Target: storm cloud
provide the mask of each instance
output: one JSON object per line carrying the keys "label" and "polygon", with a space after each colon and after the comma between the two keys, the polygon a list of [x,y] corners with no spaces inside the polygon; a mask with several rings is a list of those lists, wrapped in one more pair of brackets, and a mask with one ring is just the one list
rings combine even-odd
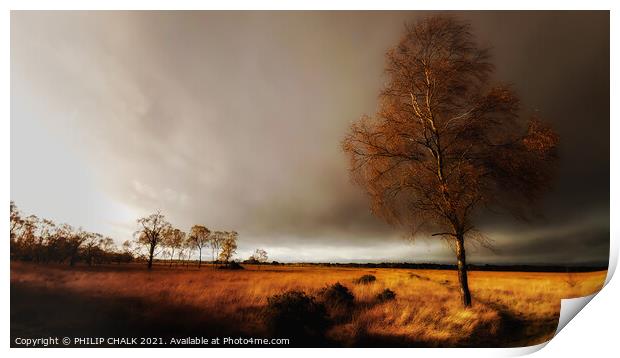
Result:
{"label": "storm cloud", "polygon": [[[119,242],[132,237],[136,218],[160,208],[173,224],[186,230],[197,222],[215,229],[239,231],[241,258],[257,247],[265,247],[273,259],[287,261],[380,261],[453,262],[452,253],[443,243],[420,237],[409,243],[400,232],[371,215],[365,194],[350,182],[340,142],[350,122],[365,114],[374,114],[383,77],[384,52],[398,41],[405,22],[429,16],[432,12],[62,12],[13,11],[11,15],[11,198],[24,211],[113,236]],[[510,83],[521,96],[525,111],[534,112],[553,124],[560,136],[560,163],[556,182],[537,210],[542,214],[531,222],[489,215],[480,218],[481,229],[495,242],[496,253],[478,247],[469,254],[474,263],[607,263],[609,239],[609,12],[452,12],[471,23],[481,45],[491,46],[497,81]]]}

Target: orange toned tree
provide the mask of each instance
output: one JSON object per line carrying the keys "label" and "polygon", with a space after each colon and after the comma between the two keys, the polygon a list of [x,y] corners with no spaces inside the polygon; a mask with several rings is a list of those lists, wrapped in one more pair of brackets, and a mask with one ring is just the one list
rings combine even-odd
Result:
{"label": "orange toned tree", "polygon": [[414,25],[407,25],[401,41],[386,53],[386,83],[380,94],[378,111],[374,117],[364,116],[352,124],[343,142],[343,149],[349,155],[352,179],[365,189],[370,197],[373,212],[393,224],[406,228],[411,234],[424,233],[446,240],[455,250],[463,306],[471,306],[471,297],[468,285],[465,244],[485,239],[476,228],[474,217],[485,209],[499,209],[523,217],[527,210],[547,189],[552,177],[558,138],[551,128],[535,117],[523,117],[518,96],[509,86],[492,84],[491,78],[494,67],[489,61],[489,52],[477,45],[469,24],[451,17],[439,16],[425,19]]}
{"label": "orange toned tree", "polygon": [[195,225],[191,228],[190,233],[188,238],[191,245],[199,250],[199,259],[198,268],[201,269],[202,259],[202,249],[206,247],[209,243],[211,236],[211,231],[204,226],[200,225]]}
{"label": "orange toned tree", "polygon": [[137,219],[139,230],[134,234],[137,238],[137,243],[146,247],[148,251],[147,269],[152,269],[154,257],[157,256],[156,249],[164,244],[165,234],[171,227],[170,223],[166,221],[165,216],[158,211],[155,213],[148,216]]}

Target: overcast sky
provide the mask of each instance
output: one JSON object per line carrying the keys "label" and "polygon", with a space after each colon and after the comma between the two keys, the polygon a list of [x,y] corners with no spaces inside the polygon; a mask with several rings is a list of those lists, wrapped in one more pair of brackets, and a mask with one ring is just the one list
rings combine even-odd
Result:
{"label": "overcast sky", "polygon": [[[194,223],[218,230],[235,230],[240,233],[239,258],[246,258],[253,249],[264,247],[273,259],[283,261],[377,261],[454,262],[453,253],[440,242],[420,237],[412,242],[402,239],[403,234],[372,216],[364,193],[349,182],[346,159],[339,146],[349,124],[363,114],[373,114],[377,107],[377,95],[385,79],[383,72],[384,52],[398,41],[405,23],[430,15],[422,12],[13,12],[11,16],[11,197],[21,210],[112,236],[119,242],[131,238],[136,218],[160,209],[174,225],[187,231]],[[483,231],[496,242],[497,252],[475,247],[469,250],[470,263],[607,263],[609,237],[609,12],[485,12],[455,12],[458,17],[470,21],[481,44],[491,46],[497,81],[512,83],[527,109],[552,123],[560,135],[560,169],[553,189],[537,209],[544,215],[526,224],[509,217],[484,216],[480,221]]]}

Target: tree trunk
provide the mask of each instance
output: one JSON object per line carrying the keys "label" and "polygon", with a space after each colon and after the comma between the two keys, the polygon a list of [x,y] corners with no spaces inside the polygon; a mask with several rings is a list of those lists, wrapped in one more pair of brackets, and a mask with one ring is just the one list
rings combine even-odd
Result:
{"label": "tree trunk", "polygon": [[468,285],[467,268],[466,263],[466,257],[464,243],[464,238],[462,234],[458,234],[456,240],[456,251],[457,257],[458,275],[460,286],[460,291],[462,300],[464,307],[471,307],[471,296],[470,291]]}
{"label": "tree trunk", "polygon": [[149,257],[147,267],[148,270],[152,269],[153,259],[154,252],[155,246],[156,245],[152,244],[151,243],[149,253]]}
{"label": "tree trunk", "polygon": [[200,270],[201,266],[201,247],[199,247],[199,262],[198,267]]}

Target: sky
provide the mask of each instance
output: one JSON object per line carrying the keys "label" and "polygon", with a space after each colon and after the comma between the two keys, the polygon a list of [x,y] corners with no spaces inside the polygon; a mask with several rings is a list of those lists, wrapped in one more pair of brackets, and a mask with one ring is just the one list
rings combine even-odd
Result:
{"label": "sky", "polygon": [[[340,144],[351,121],[377,110],[377,96],[385,80],[384,53],[398,41],[406,23],[434,14],[422,11],[383,12],[250,12],[119,12],[11,11],[11,199],[25,212],[111,236],[119,243],[132,238],[137,218],[160,209],[172,224],[186,231],[195,223],[217,230],[236,230],[240,234],[237,258],[244,259],[257,248],[266,248],[271,260],[290,262],[455,262],[453,252],[441,241],[421,236],[407,241],[406,234],[372,216],[364,191],[351,183]],[[494,243],[495,251],[473,246],[468,248],[468,262],[498,264],[607,264],[609,252],[609,137],[609,12],[452,12],[451,14],[470,22],[481,46],[490,46],[496,70],[493,81],[511,84],[520,96],[526,111],[537,114],[553,125],[560,137],[560,166],[551,191],[540,202],[535,220],[524,221],[488,213],[479,218],[479,227]]]}

